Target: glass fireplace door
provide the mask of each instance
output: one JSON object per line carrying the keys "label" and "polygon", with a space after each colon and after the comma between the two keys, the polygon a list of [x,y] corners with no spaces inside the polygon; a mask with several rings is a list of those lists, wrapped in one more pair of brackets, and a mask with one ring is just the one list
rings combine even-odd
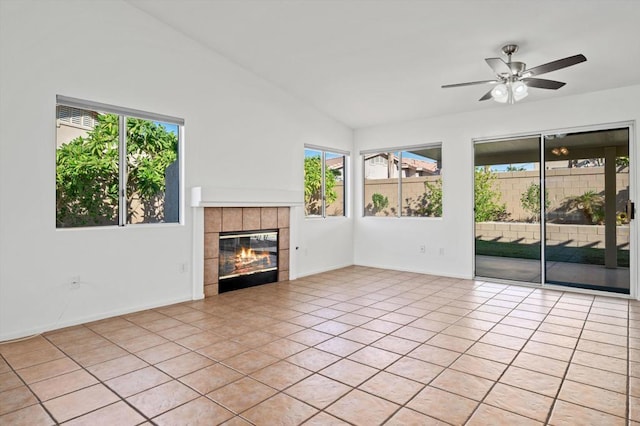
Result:
{"label": "glass fireplace door", "polygon": [[278,277],[278,230],[271,231],[256,231],[225,233],[221,233],[219,239],[219,265],[218,269],[219,279],[219,293],[269,283],[276,282]]}

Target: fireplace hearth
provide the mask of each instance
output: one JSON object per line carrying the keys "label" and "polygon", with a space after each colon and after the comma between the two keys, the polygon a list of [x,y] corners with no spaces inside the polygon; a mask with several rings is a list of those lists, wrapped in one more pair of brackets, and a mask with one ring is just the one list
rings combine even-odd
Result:
{"label": "fireplace hearth", "polygon": [[219,239],[219,293],[274,282],[278,281],[278,229],[265,231],[249,231],[225,233],[221,233]]}

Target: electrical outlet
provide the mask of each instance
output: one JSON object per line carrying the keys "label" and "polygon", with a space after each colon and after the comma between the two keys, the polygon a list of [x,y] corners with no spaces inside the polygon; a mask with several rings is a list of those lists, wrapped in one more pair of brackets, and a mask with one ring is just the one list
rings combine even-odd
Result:
{"label": "electrical outlet", "polygon": [[420,245],[419,248],[419,252],[424,254],[425,252],[426,254],[426,246],[424,245]]}

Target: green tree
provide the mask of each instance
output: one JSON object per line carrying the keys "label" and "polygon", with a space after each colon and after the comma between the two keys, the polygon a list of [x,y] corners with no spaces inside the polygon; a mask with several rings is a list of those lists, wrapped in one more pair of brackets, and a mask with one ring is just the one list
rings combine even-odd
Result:
{"label": "green tree", "polygon": [[410,216],[442,217],[442,179],[438,179],[432,182],[426,181],[424,182],[425,188],[425,193],[418,197],[414,205],[407,208],[408,212],[406,213]]}
{"label": "green tree", "polygon": [[[322,164],[321,155],[305,157],[304,163],[305,195],[305,215],[322,215]],[[325,171],[325,199],[326,205],[329,205],[337,199],[337,192],[335,191],[336,177],[333,171]]]}
{"label": "green tree", "polygon": [[[522,194],[520,199],[523,209],[530,213],[533,221],[538,222],[540,221],[541,208],[540,207],[540,185],[536,183],[531,183],[527,188],[527,190]],[[550,203],[548,195],[548,191],[545,190],[545,208],[549,207]]]}
{"label": "green tree", "polygon": [[370,208],[370,212],[374,215],[382,211],[388,207],[389,203],[388,197],[382,194],[378,193],[374,193],[372,196],[372,205]]}
{"label": "green tree", "polygon": [[505,220],[508,215],[505,203],[500,203],[501,195],[500,191],[494,188],[494,185],[496,177],[494,173],[479,166],[475,171],[475,175],[474,194],[475,204],[474,208],[475,212],[475,221],[478,222]]}
{"label": "green tree", "polygon": [[[118,114],[101,114],[97,116],[98,124],[83,137],[78,137],[58,148],[56,152],[56,181],[57,227],[65,227],[118,224],[118,208],[119,168],[125,166],[119,164],[118,145]],[[163,126],[148,120],[132,118],[127,118],[126,191],[129,222],[157,222],[163,220],[164,208],[165,173],[168,166],[177,160],[178,144],[177,135],[166,130]]]}
{"label": "green tree", "polygon": [[[498,221],[506,219],[509,215],[506,211],[506,204],[499,202],[501,198],[501,193],[493,187],[497,176],[489,170],[479,167],[475,172],[474,196],[475,202],[475,222],[492,221]],[[409,209],[408,215],[419,216],[427,216],[442,217],[442,180],[439,179],[433,182],[425,182],[425,193],[418,198],[414,206]]]}

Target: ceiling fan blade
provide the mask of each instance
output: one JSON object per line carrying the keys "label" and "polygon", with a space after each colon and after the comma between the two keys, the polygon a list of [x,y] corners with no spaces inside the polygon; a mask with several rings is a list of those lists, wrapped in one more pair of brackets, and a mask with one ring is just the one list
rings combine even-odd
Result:
{"label": "ceiling fan blade", "polygon": [[487,63],[493,70],[497,75],[506,74],[512,75],[511,69],[505,61],[500,58],[486,58],[485,60]]}
{"label": "ceiling fan blade", "polygon": [[488,91],[485,95],[480,98],[479,101],[484,101],[492,98],[492,90]]}
{"label": "ceiling fan blade", "polygon": [[460,87],[475,85],[484,84],[497,84],[500,82],[496,80],[483,80],[481,81],[476,81],[463,83],[444,85],[442,85],[441,88],[445,88]]}
{"label": "ceiling fan blade", "polygon": [[523,75],[528,77],[531,76],[543,74],[578,64],[587,60],[585,56],[581,54],[576,55],[551,62],[526,70]]}
{"label": "ceiling fan blade", "polygon": [[529,87],[556,90],[564,86],[566,83],[558,81],[545,79],[531,78],[525,78],[521,80]]}

